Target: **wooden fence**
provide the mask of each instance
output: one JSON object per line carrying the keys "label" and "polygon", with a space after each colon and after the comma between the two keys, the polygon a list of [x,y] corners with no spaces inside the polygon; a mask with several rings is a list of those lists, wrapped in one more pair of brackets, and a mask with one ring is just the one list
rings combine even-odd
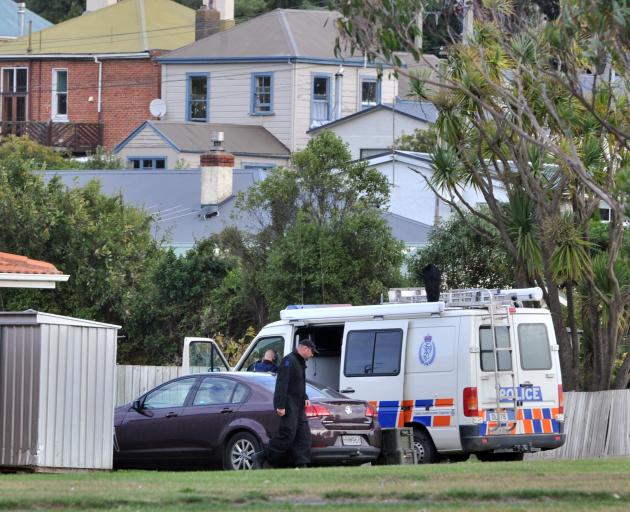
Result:
{"label": "wooden fence", "polygon": [[[625,456],[630,456],[630,389],[617,391],[588,392],[565,392],[565,429],[568,439],[560,449],[526,455],[526,459],[570,459]],[[117,379],[117,405],[130,402],[154,386],[183,374],[181,367],[119,365]]]}

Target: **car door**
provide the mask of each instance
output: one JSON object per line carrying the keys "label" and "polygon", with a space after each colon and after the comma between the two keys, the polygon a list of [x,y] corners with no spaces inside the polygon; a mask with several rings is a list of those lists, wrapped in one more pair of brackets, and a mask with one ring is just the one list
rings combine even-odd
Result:
{"label": "car door", "polygon": [[184,441],[182,437],[184,433],[183,424],[184,412],[187,404],[197,386],[198,377],[192,376],[169,381],[149,392],[137,402],[138,407],[127,412],[121,424],[117,429],[116,436],[121,455],[128,459],[138,461],[155,461],[167,459],[177,459],[184,456],[181,447]]}
{"label": "car door", "polygon": [[229,371],[230,367],[222,351],[214,340],[210,338],[190,337],[184,338],[184,344],[182,360],[182,368],[184,373],[201,373],[210,372]]}
{"label": "car door", "polygon": [[404,375],[408,320],[350,322],[345,325],[343,339],[339,391],[351,398],[368,401],[377,407],[379,421],[383,427],[396,427],[398,416],[403,395]]}
{"label": "car door", "polygon": [[222,454],[222,444],[225,426],[234,419],[247,392],[247,387],[233,379],[224,376],[214,375],[209,375],[203,377],[190,403],[185,412],[183,423],[186,450],[197,459],[212,459]]}

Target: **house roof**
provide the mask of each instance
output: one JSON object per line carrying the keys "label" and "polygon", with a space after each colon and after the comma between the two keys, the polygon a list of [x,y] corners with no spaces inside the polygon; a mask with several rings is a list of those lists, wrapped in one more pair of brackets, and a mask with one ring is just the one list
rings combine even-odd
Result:
{"label": "house roof", "polygon": [[24,256],[0,252],[0,287],[37,288],[54,288],[56,282],[68,281],[69,276],[65,275],[52,264],[42,261],[30,259]]}
{"label": "house roof", "polygon": [[224,132],[225,138],[225,150],[239,156],[256,156],[283,157],[290,158],[290,150],[262,126],[229,124],[225,123],[179,123],[159,121],[145,121],[115,148],[115,152],[119,152],[145,128],[151,129],[175,150],[179,152],[190,153],[205,153],[210,149],[211,132],[220,131]]}
{"label": "house roof", "polygon": [[[19,36],[18,4],[12,0],[0,0],[0,38],[14,38]],[[32,22],[32,31],[36,32],[42,29],[52,26],[52,23],[26,8],[24,23],[24,32],[27,33],[28,31],[29,22]]]}
{"label": "house roof", "polygon": [[[64,55],[119,54],[145,52],[152,50],[171,50],[188,44],[194,40],[195,11],[170,0],[122,0],[116,4],[90,12],[42,30],[32,37],[32,51],[28,53],[29,57],[48,55]],[[21,55],[27,53],[29,37],[25,36],[15,40],[0,44],[0,56]]]}
{"label": "house roof", "polygon": [[[158,171],[128,170],[113,171],[109,170],[87,171],[45,171],[44,176],[47,181],[56,175],[60,177],[63,183],[70,187],[83,186],[92,179],[99,179],[103,193],[110,195],[121,193],[125,201],[138,207],[142,207],[154,217],[154,238],[159,239],[167,235],[172,247],[188,249],[194,242],[220,232],[226,227],[234,226],[254,233],[261,228],[260,219],[243,214],[235,205],[236,194],[247,190],[250,186],[266,177],[266,171],[255,169],[235,169],[233,176],[233,195],[220,205],[218,215],[205,219],[201,216],[200,195],[200,169]],[[395,236],[407,244],[414,245],[426,242],[428,226],[418,222],[390,213],[382,214],[390,225]]]}
{"label": "house roof", "polygon": [[285,62],[289,60],[328,63],[337,63],[344,62],[344,65],[365,65],[362,57],[352,56],[349,49],[343,49],[340,57],[335,55],[335,40],[339,36],[335,20],[341,16],[335,11],[320,10],[276,9],[222,32],[217,33],[160,57],[159,62],[181,62],[264,61],[278,61]]}
{"label": "house roof", "polygon": [[429,102],[419,102],[408,100],[400,100],[392,104],[385,103],[376,105],[354,113],[314,128],[310,129],[307,133],[313,133],[349,122],[361,117],[368,116],[378,111],[387,110],[391,111],[398,115],[402,115],[426,123],[433,123],[436,121],[438,114],[437,110],[433,104]]}

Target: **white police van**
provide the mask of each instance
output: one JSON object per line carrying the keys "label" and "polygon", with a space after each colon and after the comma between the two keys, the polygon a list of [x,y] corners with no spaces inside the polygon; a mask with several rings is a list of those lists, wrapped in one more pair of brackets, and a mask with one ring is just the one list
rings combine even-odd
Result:
{"label": "white police van", "polygon": [[[366,306],[298,306],[287,308],[280,313],[281,320],[264,326],[235,366],[235,371],[249,371],[268,349],[274,349],[279,358],[293,350],[298,340],[310,335],[320,354],[308,363],[307,378],[337,390],[351,397],[371,402],[377,409],[379,422],[383,428],[412,427],[419,463],[430,463],[445,457],[451,460],[465,460],[473,452],[480,460],[520,460],[524,453],[556,448],[565,443],[563,397],[557,344],[549,310],[522,306],[524,302],[541,301],[543,292],[538,288],[508,290],[458,290],[441,294],[439,302],[425,302],[426,297],[417,290],[397,289],[390,291],[390,303]],[[206,344],[193,339],[186,342],[184,364],[202,365],[196,354],[209,352]]]}

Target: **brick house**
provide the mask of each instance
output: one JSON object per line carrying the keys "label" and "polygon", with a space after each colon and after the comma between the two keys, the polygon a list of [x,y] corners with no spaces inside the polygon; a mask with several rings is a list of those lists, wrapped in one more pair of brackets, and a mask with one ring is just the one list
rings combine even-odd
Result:
{"label": "brick house", "polygon": [[150,118],[149,105],[152,99],[159,98],[161,91],[161,66],[152,59],[158,54],[192,43],[195,38],[195,11],[169,0],[88,0],[85,14],[54,26],[0,45],[0,135],[25,134],[46,145],[68,149],[75,153],[91,152],[101,145],[110,150],[142,121]]}

